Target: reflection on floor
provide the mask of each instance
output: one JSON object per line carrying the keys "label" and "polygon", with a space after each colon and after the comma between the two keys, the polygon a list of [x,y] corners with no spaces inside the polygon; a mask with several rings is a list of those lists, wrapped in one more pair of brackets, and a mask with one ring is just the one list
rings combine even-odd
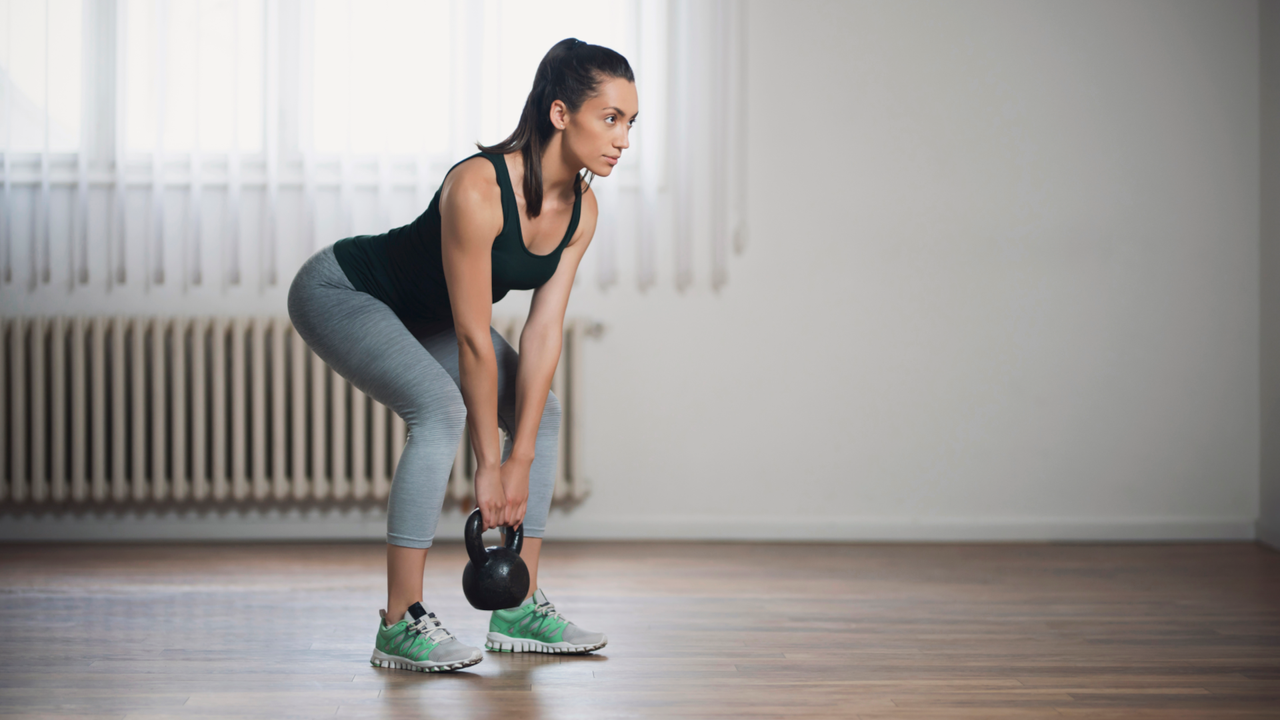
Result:
{"label": "reflection on floor", "polygon": [[[356,544],[0,546],[0,717],[174,717],[585,718],[643,717],[684,718],[1280,718],[1280,553],[1247,542],[1191,545],[550,543],[544,549],[541,586],[566,617],[611,639],[602,652],[579,657],[487,653],[484,662],[458,673],[432,675],[371,668],[368,661],[385,589],[383,545]],[[457,544],[432,549],[426,577],[427,602],[464,643],[482,646],[489,616],[467,606],[459,585],[466,552]]]}

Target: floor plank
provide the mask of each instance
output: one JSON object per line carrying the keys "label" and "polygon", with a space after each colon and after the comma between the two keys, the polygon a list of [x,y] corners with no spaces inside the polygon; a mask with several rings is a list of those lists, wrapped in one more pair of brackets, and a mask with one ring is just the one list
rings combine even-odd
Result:
{"label": "floor plank", "polygon": [[[1280,718],[1280,554],[1252,543],[1172,544],[771,544],[656,543],[547,543],[541,584],[560,610],[584,627],[609,633],[608,647],[582,657],[494,654],[464,672],[430,675],[373,668],[367,663],[385,587],[383,546],[375,544],[145,545],[0,545],[0,716],[20,718],[426,718],[860,718],[867,720],[934,718],[1169,718],[1173,720]],[[427,601],[464,643],[482,645],[488,616],[467,606],[458,581],[467,556],[460,546],[442,544],[431,550],[426,579]]]}

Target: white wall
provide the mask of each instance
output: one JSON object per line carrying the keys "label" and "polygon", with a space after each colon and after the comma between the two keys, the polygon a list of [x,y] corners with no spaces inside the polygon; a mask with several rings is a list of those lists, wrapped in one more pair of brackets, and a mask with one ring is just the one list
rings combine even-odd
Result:
{"label": "white wall", "polygon": [[1262,354],[1262,453],[1260,515],[1257,530],[1258,537],[1280,550],[1280,0],[1263,0],[1260,4],[1262,63],[1261,95],[1262,99],[1262,229],[1261,238],[1262,260]]}
{"label": "white wall", "polygon": [[[810,2],[751,2],[749,12],[750,244],[719,295],[705,289],[708,263],[700,257],[698,288],[680,296],[666,283],[643,296],[626,284],[602,294],[586,281],[574,292],[569,313],[600,318],[610,330],[585,350],[584,471],[595,482],[592,497],[569,514],[555,513],[550,532],[565,537],[875,538],[879,539],[1252,538],[1260,493],[1259,19],[1257,2]],[[379,536],[379,522],[366,519],[305,532]],[[498,312],[527,303],[527,294],[513,293]],[[439,535],[461,526],[452,515]]]}
{"label": "white wall", "polygon": [[1249,538],[1258,512],[1259,442],[1259,143],[1258,6],[1252,2],[1033,3],[849,2],[751,3],[749,47],[750,246],[722,296],[575,297],[573,306],[610,319],[614,331],[589,352],[587,467],[597,481],[595,495],[569,525],[583,534],[878,538]]}

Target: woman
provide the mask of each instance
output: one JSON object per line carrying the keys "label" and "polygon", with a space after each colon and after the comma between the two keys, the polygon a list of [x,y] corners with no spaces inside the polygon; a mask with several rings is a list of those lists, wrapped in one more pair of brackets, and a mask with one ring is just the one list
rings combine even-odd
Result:
{"label": "woman", "polygon": [[[481,650],[461,644],[422,601],[423,572],[462,432],[467,429],[477,462],[474,486],[484,528],[525,526],[522,556],[530,571],[529,595],[520,606],[492,613],[485,648],[498,651],[584,653],[604,647],[606,635],[582,630],[558,613],[536,582],[555,469],[561,406],[549,389],[561,349],[563,320],[576,269],[592,238],[597,218],[597,201],[579,171],[608,176],[625,148],[638,103],[632,71],[626,59],[612,50],[571,38],[556,43],[541,61],[517,128],[507,139],[452,166],[426,211],[411,223],[380,235],[348,237],[320,250],[303,264],[288,292],[288,310],[295,329],[316,354],[359,389],[396,412],[408,425],[408,438],[395,472],[388,504],[387,558],[388,594],[371,661],[376,666],[426,671],[455,670],[481,661]],[[492,306],[511,289],[534,289],[518,353],[490,326]],[[499,425],[509,434],[505,448],[499,448]]]}

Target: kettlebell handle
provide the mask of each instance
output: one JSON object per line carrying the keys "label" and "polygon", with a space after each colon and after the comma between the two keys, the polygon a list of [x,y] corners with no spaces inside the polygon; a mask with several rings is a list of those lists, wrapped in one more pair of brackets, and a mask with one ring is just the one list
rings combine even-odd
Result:
{"label": "kettlebell handle", "polygon": [[[468,554],[473,564],[477,567],[483,566],[488,561],[488,556],[483,545],[482,534],[480,529],[483,520],[481,510],[477,507],[470,514],[464,527],[464,538]],[[519,554],[522,547],[523,537],[523,528],[522,524],[513,529],[508,529],[504,532],[505,546]]]}
{"label": "kettlebell handle", "polygon": [[512,550],[517,554],[520,554],[523,542],[523,525],[521,524],[513,528],[505,528],[503,532],[505,547]]}

